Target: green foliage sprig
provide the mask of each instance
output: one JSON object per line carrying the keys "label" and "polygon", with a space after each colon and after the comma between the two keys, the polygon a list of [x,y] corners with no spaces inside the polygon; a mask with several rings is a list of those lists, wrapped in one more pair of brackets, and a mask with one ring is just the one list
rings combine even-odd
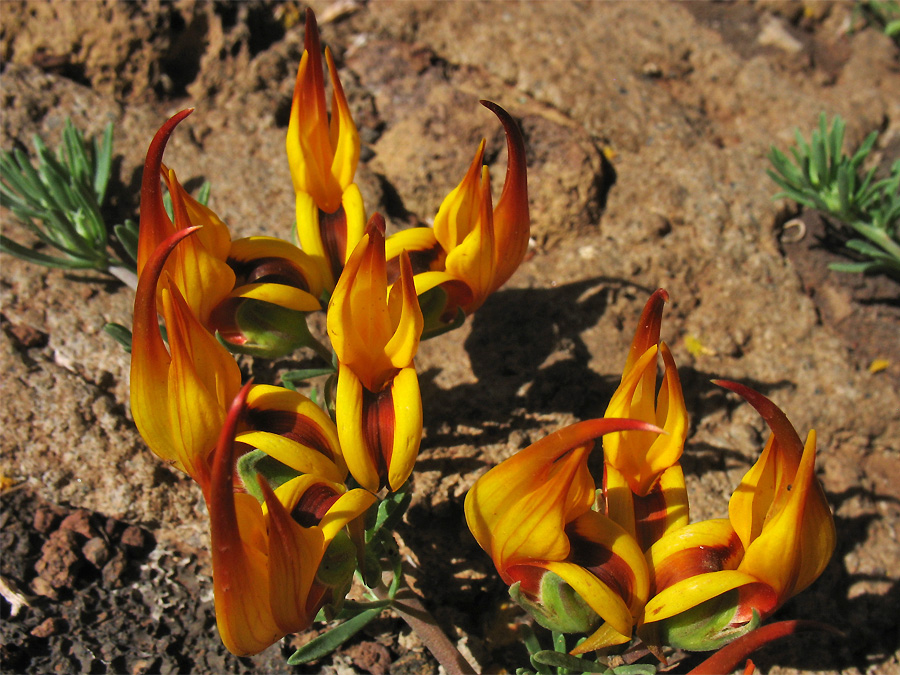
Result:
{"label": "green foliage sprig", "polygon": [[[101,212],[111,174],[113,156],[112,123],[108,124],[101,138],[86,139],[67,117],[61,143],[54,154],[39,136],[33,137],[37,166],[32,165],[32,159],[21,149],[0,153],[0,202],[47,247],[54,250],[50,253],[27,247],[5,236],[0,236],[0,250],[30,262],[50,267],[72,270],[94,270],[109,274],[134,288],[138,225],[129,219],[110,230]],[[118,254],[109,245],[115,240]]]}
{"label": "green foliage sprig", "polygon": [[842,225],[835,232],[845,240],[845,246],[864,259],[856,261],[829,265],[832,269],[848,272],[884,272],[900,279],[900,159],[894,163],[889,177],[875,181],[875,167],[861,175],[861,167],[877,141],[878,131],[870,133],[852,157],[844,154],[842,148],[846,124],[837,115],[829,129],[824,112],[819,119],[819,128],[813,132],[809,144],[796,129],[796,146],[789,149],[793,160],[775,147],[771,148],[769,159],[775,169],[766,172],[782,189],[775,197],[785,197],[831,216]]}

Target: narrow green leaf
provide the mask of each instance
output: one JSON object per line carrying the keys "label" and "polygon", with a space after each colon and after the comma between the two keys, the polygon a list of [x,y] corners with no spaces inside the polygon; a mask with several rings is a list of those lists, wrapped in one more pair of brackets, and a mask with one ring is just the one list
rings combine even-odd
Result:
{"label": "narrow green leaf", "polygon": [[828,265],[829,269],[839,272],[850,273],[864,273],[873,268],[874,263],[870,262],[833,262]]}
{"label": "narrow green leaf", "polygon": [[564,668],[579,673],[607,673],[610,669],[604,664],[594,662],[567,654],[562,654],[558,652],[549,650],[544,650],[531,655],[531,661],[536,668],[540,664],[547,665],[558,668]]}
{"label": "narrow green leaf", "polygon": [[300,382],[319,376],[331,374],[335,372],[333,368],[327,367],[313,368],[288,371],[282,374],[281,379],[284,384],[289,382],[293,385]]}
{"label": "narrow green leaf", "polygon": [[112,169],[113,151],[113,123],[109,122],[105,128],[102,139],[94,138],[95,167],[94,165],[93,188],[98,204],[102,205],[105,199],[106,192]]}
{"label": "narrow green leaf", "polygon": [[411,501],[412,495],[405,487],[389,495],[378,504],[375,522],[366,532],[366,543],[370,542],[378,535],[381,530],[392,531],[395,523],[403,516]]}
{"label": "narrow green leaf", "polygon": [[207,179],[201,186],[198,191],[196,199],[201,204],[205,206],[208,205],[210,194],[211,188],[211,184]]}
{"label": "narrow green leaf", "polygon": [[132,337],[132,333],[129,329],[122,325],[117,323],[108,323],[103,326],[103,330],[115,340],[124,348],[126,352],[131,353]]}
{"label": "narrow green leaf", "polygon": [[23,246],[15,242],[4,236],[0,236],[0,251],[17,257],[31,263],[53,268],[77,270],[90,269],[97,269],[92,261],[88,261],[75,258],[60,258],[44,254]]}
{"label": "narrow green leaf", "polygon": [[288,665],[300,665],[325,657],[364,628],[382,612],[382,608],[375,607],[363,612],[314,639],[301,647],[287,660]]}
{"label": "narrow green leaf", "polygon": [[136,264],[139,237],[137,224],[133,221],[129,219],[122,224],[114,226],[113,230],[116,238],[130,258],[130,267],[134,268]]}

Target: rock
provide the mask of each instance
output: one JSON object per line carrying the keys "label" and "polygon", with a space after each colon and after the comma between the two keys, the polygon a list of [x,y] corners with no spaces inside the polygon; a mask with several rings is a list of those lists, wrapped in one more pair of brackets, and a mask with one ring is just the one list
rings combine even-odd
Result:
{"label": "rock", "polygon": [[38,575],[56,589],[70,588],[74,585],[84,561],[80,553],[82,539],[72,530],[60,529],[52,533],[42,548],[40,560],[36,564],[35,569]]}
{"label": "rock", "polygon": [[106,541],[101,537],[94,537],[86,542],[82,548],[82,553],[85,559],[98,569],[102,569],[110,557],[110,550]]}
{"label": "rock", "polygon": [[151,538],[148,533],[138,526],[130,525],[123,532],[121,536],[120,543],[130,555],[139,555],[152,545]]}
{"label": "rock", "polygon": [[57,617],[51,617],[46,619],[36,627],[30,631],[30,635],[40,638],[46,638],[64,631],[66,630],[67,626],[65,621]]}
{"label": "rock", "polygon": [[78,509],[64,518],[58,528],[72,531],[89,539],[97,536],[98,534],[91,522],[91,512],[85,509]]}

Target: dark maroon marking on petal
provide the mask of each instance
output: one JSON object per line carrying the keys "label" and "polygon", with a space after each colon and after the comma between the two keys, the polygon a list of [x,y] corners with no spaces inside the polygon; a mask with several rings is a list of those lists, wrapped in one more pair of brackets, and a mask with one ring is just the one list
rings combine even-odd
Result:
{"label": "dark maroon marking on petal", "polygon": [[238,326],[235,319],[239,305],[246,299],[240,298],[228,298],[217,305],[210,314],[208,325],[209,330],[220,333],[223,339],[234,345],[242,345],[247,342],[247,338],[242,332]]}
{"label": "dark maroon marking on petal", "polygon": [[374,462],[381,484],[385,486],[392,455],[395,418],[392,390],[389,386],[378,393],[374,393],[363,387],[362,417],[363,433],[367,448]]}
{"label": "dark maroon marking on petal", "polygon": [[347,251],[347,219],[343,204],[335,211],[329,214],[319,209],[319,229],[324,251],[333,273],[334,279],[338,279],[343,269]]}
{"label": "dark maroon marking on petal", "polygon": [[524,593],[531,599],[537,602],[540,597],[540,588],[542,579],[547,573],[546,569],[532,565],[513,565],[505,570],[504,580],[510,586],[517,582],[520,582],[520,590]]}
{"label": "dark maroon marking on petal", "polygon": [[[418,250],[407,250],[410,258],[412,270],[414,275],[428,271],[443,269],[443,260],[447,257],[439,243],[435,243],[435,245],[428,249]],[[397,256],[392,259],[387,261],[387,282],[389,286],[394,283],[400,278],[400,256]]]}
{"label": "dark maroon marking on petal", "polygon": [[666,519],[667,503],[659,480],[657,480],[650,492],[645,496],[633,495],[633,504],[637,537],[641,549],[645,551],[664,534],[666,527]]}
{"label": "dark maroon marking on petal", "polygon": [[319,426],[310,417],[290,411],[263,409],[249,407],[247,413],[246,418],[250,426],[255,430],[265,431],[277,434],[315,450],[333,461],[334,457],[325,435]]}
{"label": "dark maroon marking on petal", "polygon": [[227,262],[234,272],[236,277],[235,288],[250,283],[275,283],[289,286],[309,292],[309,285],[301,269],[293,262],[284,258],[271,256],[248,260],[237,260],[230,257]]}
{"label": "dark maroon marking on petal", "polygon": [[695,575],[726,570],[732,570],[736,568],[743,554],[743,548],[738,533],[732,533],[727,544],[716,546],[701,546],[677,552],[667,557],[662,565],[655,570],[651,568],[651,583],[652,595],[657,594],[678,582]]}
{"label": "dark maroon marking on petal", "polygon": [[291,516],[301,527],[312,527],[318,525],[328,510],[340,496],[338,492],[328,485],[318,483],[309,487],[303,494],[291,512]]}
{"label": "dark maroon marking on petal", "polygon": [[621,597],[626,605],[631,605],[634,585],[634,572],[624,559],[598,543],[581,536],[573,526],[565,528],[571,545],[570,553],[567,561],[575,564],[587,570]]}

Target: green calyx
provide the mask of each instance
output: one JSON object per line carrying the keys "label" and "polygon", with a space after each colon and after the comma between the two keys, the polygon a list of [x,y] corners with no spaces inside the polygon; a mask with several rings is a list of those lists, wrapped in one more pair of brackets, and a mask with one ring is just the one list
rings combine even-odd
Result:
{"label": "green calyx", "polygon": [[315,341],[308,330],[305,313],[288,309],[266,302],[251,299],[247,299],[240,303],[235,313],[235,323],[245,341],[240,344],[224,341],[225,346],[232,352],[273,359],[285,356],[304,346],[313,346]]}
{"label": "green calyx", "polygon": [[564,633],[591,633],[599,626],[601,620],[598,614],[559,576],[551,572],[546,572],[541,580],[538,598],[534,598],[521,590],[519,581],[512,585],[509,590],[510,595],[513,600],[531,614],[537,623],[549,630]]}
{"label": "green calyx", "polygon": [[759,614],[754,611],[751,621],[735,626],[732,622],[738,610],[739,594],[737,589],[711,599],[673,617],[652,625],[650,629],[654,632],[653,641],[658,644],[666,644],[689,651],[710,651],[717,650],[739,637],[758,627],[761,621]]}

